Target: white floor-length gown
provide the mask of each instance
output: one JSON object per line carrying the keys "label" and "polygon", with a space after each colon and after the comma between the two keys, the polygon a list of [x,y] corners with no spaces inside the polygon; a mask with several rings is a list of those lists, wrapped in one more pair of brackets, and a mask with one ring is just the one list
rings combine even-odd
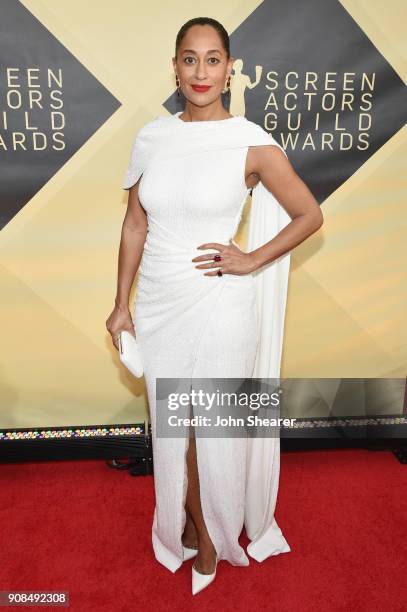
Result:
{"label": "white floor-length gown", "polygon": [[[128,190],[140,177],[139,199],[147,214],[148,230],[139,272],[133,320],[143,362],[152,429],[155,491],[156,503],[152,528],[152,543],[157,560],[174,573],[181,566],[183,559],[181,538],[186,518],[184,507],[187,487],[186,456],[189,437],[165,438],[156,435],[156,378],[279,378],[290,253],[252,274],[240,275],[207,276],[190,259],[204,253],[217,253],[215,249],[197,250],[198,245],[211,242],[226,244],[235,236],[249,191],[245,182],[245,166],[248,147],[260,145],[280,145],[260,126],[240,116],[214,121],[185,122],[179,118],[181,111],[174,115],[157,117],[142,127],[134,139],[129,166],[122,187]],[[196,437],[202,510],[207,528],[219,558],[238,566],[248,566],[249,560],[238,539],[244,525],[250,541],[246,552],[258,561],[291,550],[274,518],[279,479],[280,457],[279,438],[222,438]],[[253,190],[247,250],[252,250],[268,241],[290,221],[289,216],[266,188],[260,182]]]}

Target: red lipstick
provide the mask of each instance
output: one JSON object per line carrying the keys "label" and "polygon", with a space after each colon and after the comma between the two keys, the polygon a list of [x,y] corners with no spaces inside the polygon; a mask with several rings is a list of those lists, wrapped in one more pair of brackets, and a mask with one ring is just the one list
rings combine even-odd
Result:
{"label": "red lipstick", "polygon": [[201,92],[205,92],[209,90],[210,88],[210,86],[196,85],[192,85],[192,89],[193,87],[194,91]]}

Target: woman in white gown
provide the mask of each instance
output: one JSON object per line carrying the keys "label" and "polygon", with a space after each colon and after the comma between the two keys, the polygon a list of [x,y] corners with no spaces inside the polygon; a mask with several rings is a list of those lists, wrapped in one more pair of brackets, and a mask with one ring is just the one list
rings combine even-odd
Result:
{"label": "woman in white gown", "polygon": [[[229,85],[233,61],[230,55],[228,35],[220,23],[209,18],[197,18],[185,23],[178,34],[173,62],[178,86],[186,97],[186,108],[172,116],[159,116],[142,127],[136,135],[123,187],[129,190],[128,206],[123,225],[119,257],[118,290],[114,309],[106,323],[117,349],[117,333],[124,328],[137,336],[143,362],[152,430],[156,504],[152,529],[152,541],[156,559],[174,573],[186,558],[196,557],[192,570],[193,594],[208,585],[215,577],[217,562],[222,559],[240,567],[250,562],[238,539],[244,525],[251,542],[246,552],[258,561],[291,550],[274,518],[279,476],[279,438],[215,438],[195,435],[192,427],[188,436],[172,438],[157,435],[156,378],[220,378],[279,377],[290,251],[322,225],[320,206],[293,169],[282,147],[261,127],[242,117],[228,115],[220,98],[226,81]],[[247,253],[239,249],[233,241],[250,188],[253,196]],[[138,268],[139,275],[133,319],[129,309],[129,292]]]}

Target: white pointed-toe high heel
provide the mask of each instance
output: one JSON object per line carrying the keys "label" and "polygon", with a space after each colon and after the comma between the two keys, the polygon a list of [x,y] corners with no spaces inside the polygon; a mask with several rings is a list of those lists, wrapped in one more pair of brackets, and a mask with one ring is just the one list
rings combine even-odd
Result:
{"label": "white pointed-toe high heel", "polygon": [[189,548],[183,545],[183,560],[185,561],[193,558],[197,555],[198,551],[198,549]]}
{"label": "white pointed-toe high heel", "polygon": [[214,573],[208,574],[203,574],[199,572],[194,568],[194,563],[192,566],[192,594],[195,595],[209,585],[215,579],[217,567],[218,559],[216,555],[215,568]]}

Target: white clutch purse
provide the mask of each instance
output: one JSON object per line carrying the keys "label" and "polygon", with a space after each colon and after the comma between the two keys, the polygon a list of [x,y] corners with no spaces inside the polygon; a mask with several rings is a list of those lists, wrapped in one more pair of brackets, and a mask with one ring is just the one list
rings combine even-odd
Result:
{"label": "white clutch purse", "polygon": [[118,334],[119,356],[121,361],[125,366],[134,376],[138,378],[143,376],[143,365],[141,360],[139,348],[135,337],[128,330],[123,330]]}

